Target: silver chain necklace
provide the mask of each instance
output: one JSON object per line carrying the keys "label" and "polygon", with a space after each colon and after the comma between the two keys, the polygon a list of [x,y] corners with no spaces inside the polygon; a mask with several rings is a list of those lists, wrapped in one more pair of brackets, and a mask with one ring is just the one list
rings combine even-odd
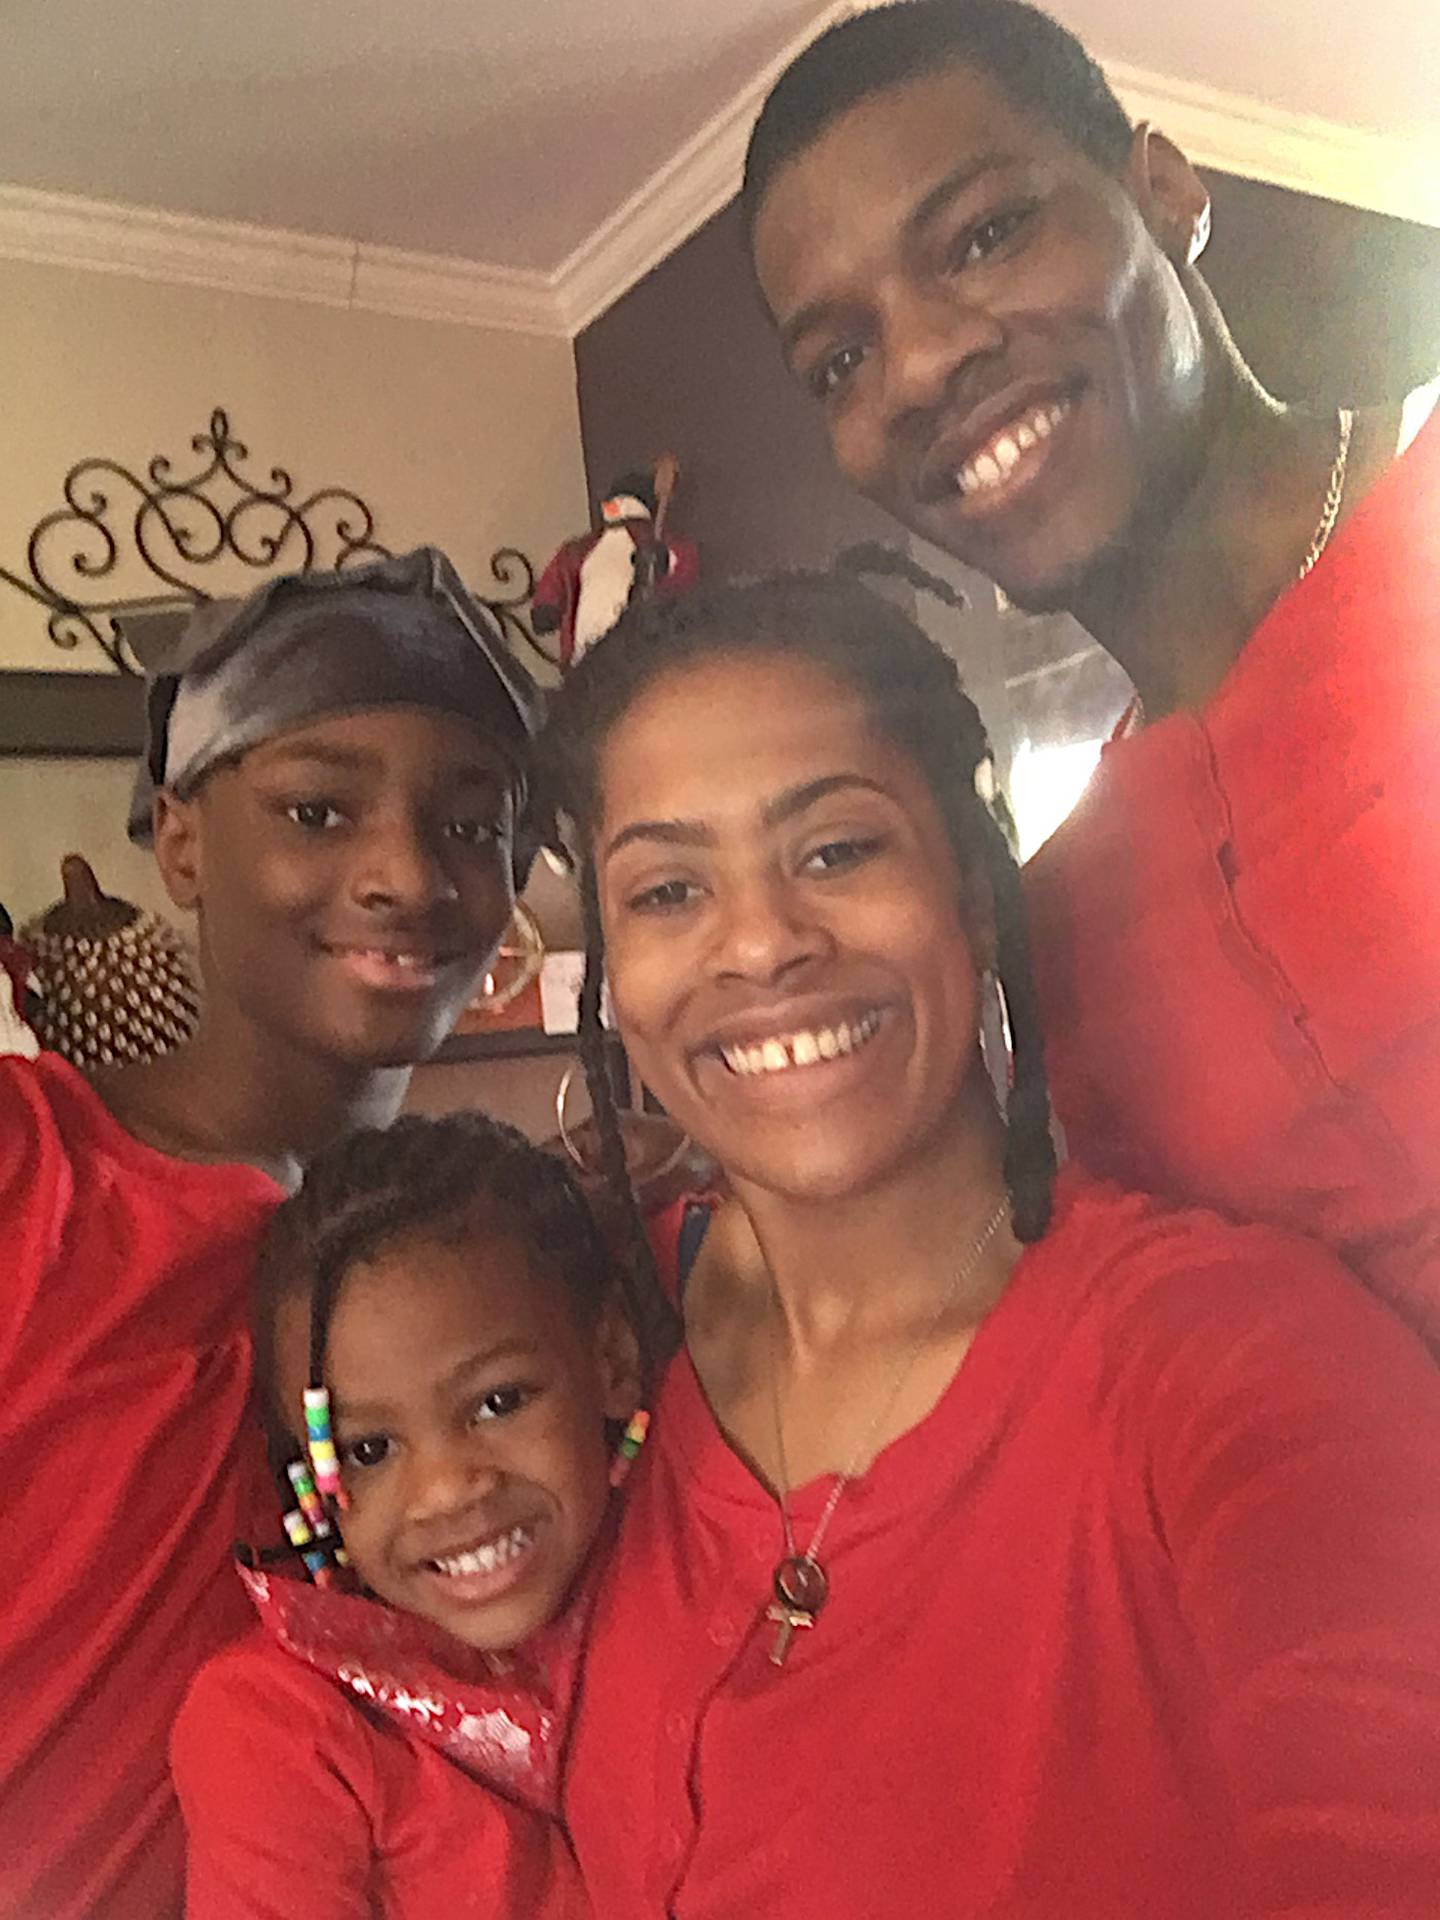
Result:
{"label": "silver chain necklace", "polygon": [[765,1617],[779,1627],[770,1657],[775,1666],[783,1665],[795,1631],[813,1628],[829,1594],[829,1580],[818,1555],[841,1498],[866,1461],[870,1446],[898,1399],[951,1303],[972,1273],[1008,1213],[1008,1201],[1000,1201],[958,1265],[930,1319],[895,1374],[843,1472],[836,1479],[805,1550],[799,1552],[789,1509],[790,1482],[784,1444],[775,1325],[780,1316],[779,1296],[772,1279],[770,1323],[771,1383],[780,1484],[777,1493],[786,1552],[772,1575],[773,1598]]}

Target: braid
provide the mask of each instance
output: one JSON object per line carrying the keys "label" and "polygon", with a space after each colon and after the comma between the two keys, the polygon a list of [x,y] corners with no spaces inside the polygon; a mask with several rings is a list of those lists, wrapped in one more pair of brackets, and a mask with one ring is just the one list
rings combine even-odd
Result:
{"label": "braid", "polygon": [[984,837],[984,854],[995,919],[996,971],[1005,999],[1011,1032],[1012,1070],[1006,1105],[1005,1180],[1011,1203],[1013,1231],[1021,1243],[1040,1239],[1049,1225],[1057,1166],[1041,1024],[1027,932],[1025,905],[1019,869],[1000,822],[987,818]]}
{"label": "braid", "polygon": [[[600,758],[610,731],[659,675],[717,655],[763,653],[805,657],[863,695],[877,723],[915,760],[930,785],[961,867],[982,872],[988,881],[995,921],[996,968],[1008,1005],[1014,1061],[1006,1109],[1005,1176],[1017,1238],[1036,1240],[1048,1226],[1056,1164],[1038,999],[1031,964],[1022,889],[1008,807],[993,791],[993,757],[982,717],[961,685],[953,660],[900,607],[866,588],[860,574],[898,578],[956,611],[967,607],[964,594],[902,554],[870,543],[845,550],[831,572],[792,572],[700,590],[669,602],[646,601],[627,610],[613,629],[583,656],[559,692],[541,748],[550,791],[586,843],[600,814]],[[624,1160],[616,1122],[614,1147],[606,1145],[606,1107],[614,1120],[598,1028],[602,935],[593,873],[587,860],[581,867],[587,966],[581,1018],[582,1045],[610,1180],[618,1182]]]}
{"label": "braid", "polygon": [[927,592],[955,612],[969,611],[969,598],[963,591],[936,574],[922,567],[907,554],[877,542],[862,542],[844,549],[835,557],[834,566],[837,573],[899,578],[918,590]]}
{"label": "braid", "polygon": [[647,1392],[657,1371],[676,1348],[679,1325],[660,1284],[651,1247],[630,1177],[624,1141],[616,1108],[601,1014],[604,971],[604,947],[593,863],[587,853],[580,866],[580,888],[584,929],[585,963],[578,1008],[578,1043],[600,1144],[601,1170],[619,1222],[623,1223],[627,1260],[620,1278],[640,1344]]}

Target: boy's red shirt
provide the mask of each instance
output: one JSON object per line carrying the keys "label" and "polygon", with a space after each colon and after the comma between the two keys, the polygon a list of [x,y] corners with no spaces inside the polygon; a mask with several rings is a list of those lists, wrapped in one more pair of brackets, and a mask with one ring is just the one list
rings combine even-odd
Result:
{"label": "boy's red shirt", "polygon": [[56,1055],[0,1060],[0,1555],[6,1570],[0,1637],[0,1913],[44,1920],[161,1920],[180,1909],[183,1844],[165,1756],[172,1720],[198,1667],[251,1620],[232,1567],[233,1541],[250,1530],[265,1476],[258,1424],[250,1421],[249,1283],[258,1240],[281,1191],[251,1167],[184,1163],[144,1147],[118,1125],[85,1081]]}

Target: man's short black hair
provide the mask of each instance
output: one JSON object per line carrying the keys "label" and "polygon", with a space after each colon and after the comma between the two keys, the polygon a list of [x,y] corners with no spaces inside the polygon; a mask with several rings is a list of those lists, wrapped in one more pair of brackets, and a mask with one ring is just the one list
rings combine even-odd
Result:
{"label": "man's short black hair", "polygon": [[883,89],[961,63],[985,73],[1021,108],[1047,123],[1106,171],[1119,171],[1128,156],[1134,128],[1104,74],[1074,35],[1046,14],[1020,0],[895,0],[837,23],[800,54],[772,88],[753,131],[746,159],[742,202],[749,231],[775,173],[848,109]]}

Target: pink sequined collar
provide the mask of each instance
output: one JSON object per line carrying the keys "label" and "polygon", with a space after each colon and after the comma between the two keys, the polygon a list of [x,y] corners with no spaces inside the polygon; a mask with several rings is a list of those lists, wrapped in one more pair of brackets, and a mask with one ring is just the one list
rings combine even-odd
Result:
{"label": "pink sequined collar", "polygon": [[587,1577],[561,1617],[502,1662],[468,1648],[428,1622],[355,1592],[315,1587],[303,1578],[241,1566],[238,1570],[265,1630],[291,1655],[350,1690],[362,1705],[433,1745],[486,1784],[539,1812],[556,1812],[562,1753],[595,1581]]}

